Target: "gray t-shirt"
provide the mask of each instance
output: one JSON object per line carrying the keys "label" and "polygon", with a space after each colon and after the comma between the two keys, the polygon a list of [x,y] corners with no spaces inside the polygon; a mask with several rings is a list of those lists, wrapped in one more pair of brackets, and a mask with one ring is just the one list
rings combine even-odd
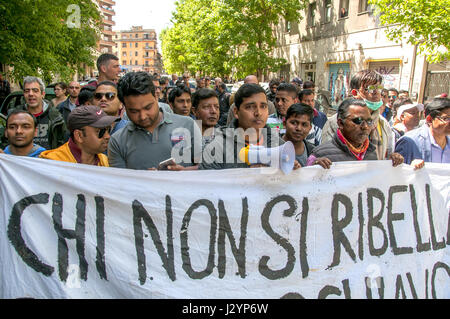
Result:
{"label": "gray t-shirt", "polygon": [[163,119],[152,133],[136,125],[130,121],[127,125],[112,136],[109,142],[108,151],[108,155],[109,163],[111,167],[136,169],[141,170],[158,167],[158,163],[173,157],[177,163],[186,166],[194,165],[200,161],[202,150],[202,134],[196,123],[189,117],[168,113],[165,109],[159,108],[163,113]]}

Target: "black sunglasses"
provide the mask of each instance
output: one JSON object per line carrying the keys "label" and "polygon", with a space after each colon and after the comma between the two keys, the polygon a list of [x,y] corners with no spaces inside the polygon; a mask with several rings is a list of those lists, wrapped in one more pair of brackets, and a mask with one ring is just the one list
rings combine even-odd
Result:
{"label": "black sunglasses", "polygon": [[[103,137],[107,131],[109,135],[111,131],[111,127],[109,126],[110,127],[105,127],[100,129],[98,133],[98,137],[99,139],[103,138]],[[79,130],[83,131],[83,135],[85,135],[85,131],[83,127],[82,129]]]}
{"label": "black sunglasses", "polygon": [[365,122],[368,126],[372,126],[374,123],[372,119],[364,119],[361,117],[357,117],[350,120],[357,125],[361,125]]}
{"label": "black sunglasses", "polygon": [[117,93],[112,92],[108,92],[106,93],[96,93],[95,92],[94,97],[96,100],[100,100],[105,96],[107,100],[111,101],[115,98],[116,94]]}
{"label": "black sunglasses", "polygon": [[98,133],[98,137],[99,139],[103,138],[103,137],[107,131],[109,135],[111,131],[111,127],[109,126],[110,127],[105,127],[100,129]]}

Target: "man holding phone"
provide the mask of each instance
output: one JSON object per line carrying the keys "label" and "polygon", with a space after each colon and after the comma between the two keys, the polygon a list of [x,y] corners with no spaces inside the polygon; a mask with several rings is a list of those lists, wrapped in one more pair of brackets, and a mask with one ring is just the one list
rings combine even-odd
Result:
{"label": "man holding phone", "polygon": [[145,72],[132,72],[125,75],[118,83],[118,93],[120,101],[124,104],[127,115],[130,121],[126,126],[111,137],[108,148],[108,155],[110,166],[114,167],[136,169],[140,170],[157,169],[160,163],[173,157],[176,163],[184,167],[194,166],[200,161],[202,149],[201,145],[202,134],[195,122],[189,117],[173,114],[158,106],[158,101],[155,94],[155,88],[151,76]]}

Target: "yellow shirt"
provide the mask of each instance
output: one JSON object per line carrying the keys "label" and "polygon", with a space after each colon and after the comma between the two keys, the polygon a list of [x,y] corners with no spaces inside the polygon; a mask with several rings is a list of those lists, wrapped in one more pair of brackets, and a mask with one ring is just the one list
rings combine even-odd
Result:
{"label": "yellow shirt", "polygon": [[[55,160],[74,163],[78,163],[77,161],[70,150],[69,145],[69,141],[58,148],[52,150],[48,150],[43,152],[40,154],[40,158]],[[97,155],[99,159],[99,162],[97,166],[100,166],[109,167],[109,164],[107,156],[101,153],[97,154]]]}

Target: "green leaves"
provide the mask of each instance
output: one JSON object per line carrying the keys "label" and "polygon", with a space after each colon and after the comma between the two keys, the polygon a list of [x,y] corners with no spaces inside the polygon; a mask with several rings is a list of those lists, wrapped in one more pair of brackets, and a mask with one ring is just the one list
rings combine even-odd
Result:
{"label": "green leaves", "polygon": [[[94,60],[93,50],[96,46],[99,35],[99,28],[101,17],[96,5],[93,1],[83,0],[55,0],[50,2],[43,0],[32,0],[10,1],[0,0],[0,62],[13,67],[11,74],[15,80],[22,81],[24,76],[31,75],[40,76],[49,83],[58,74],[63,80],[69,80],[77,70],[81,71],[81,63],[92,65]],[[75,16],[67,10],[70,5],[76,5],[79,9],[79,15]],[[79,20],[79,27],[69,27],[68,21],[71,17]]]}
{"label": "green leaves", "polygon": [[187,71],[193,73],[228,75],[232,72],[238,77],[243,77],[251,73],[261,75],[263,71],[277,71],[284,62],[271,56],[277,42],[272,28],[282,17],[292,20],[299,20],[301,10],[303,10],[307,1],[289,0],[179,0],[171,22],[175,25],[161,34],[164,63],[166,70],[170,73],[180,73]]}
{"label": "green leaves", "polygon": [[426,56],[427,62],[434,63],[450,58],[449,48],[450,44],[450,0],[369,0],[370,3],[376,5],[376,13],[380,15],[381,22],[385,25],[390,25],[386,32],[388,38],[393,41],[397,41],[404,39],[409,43],[418,46],[418,52]]}

